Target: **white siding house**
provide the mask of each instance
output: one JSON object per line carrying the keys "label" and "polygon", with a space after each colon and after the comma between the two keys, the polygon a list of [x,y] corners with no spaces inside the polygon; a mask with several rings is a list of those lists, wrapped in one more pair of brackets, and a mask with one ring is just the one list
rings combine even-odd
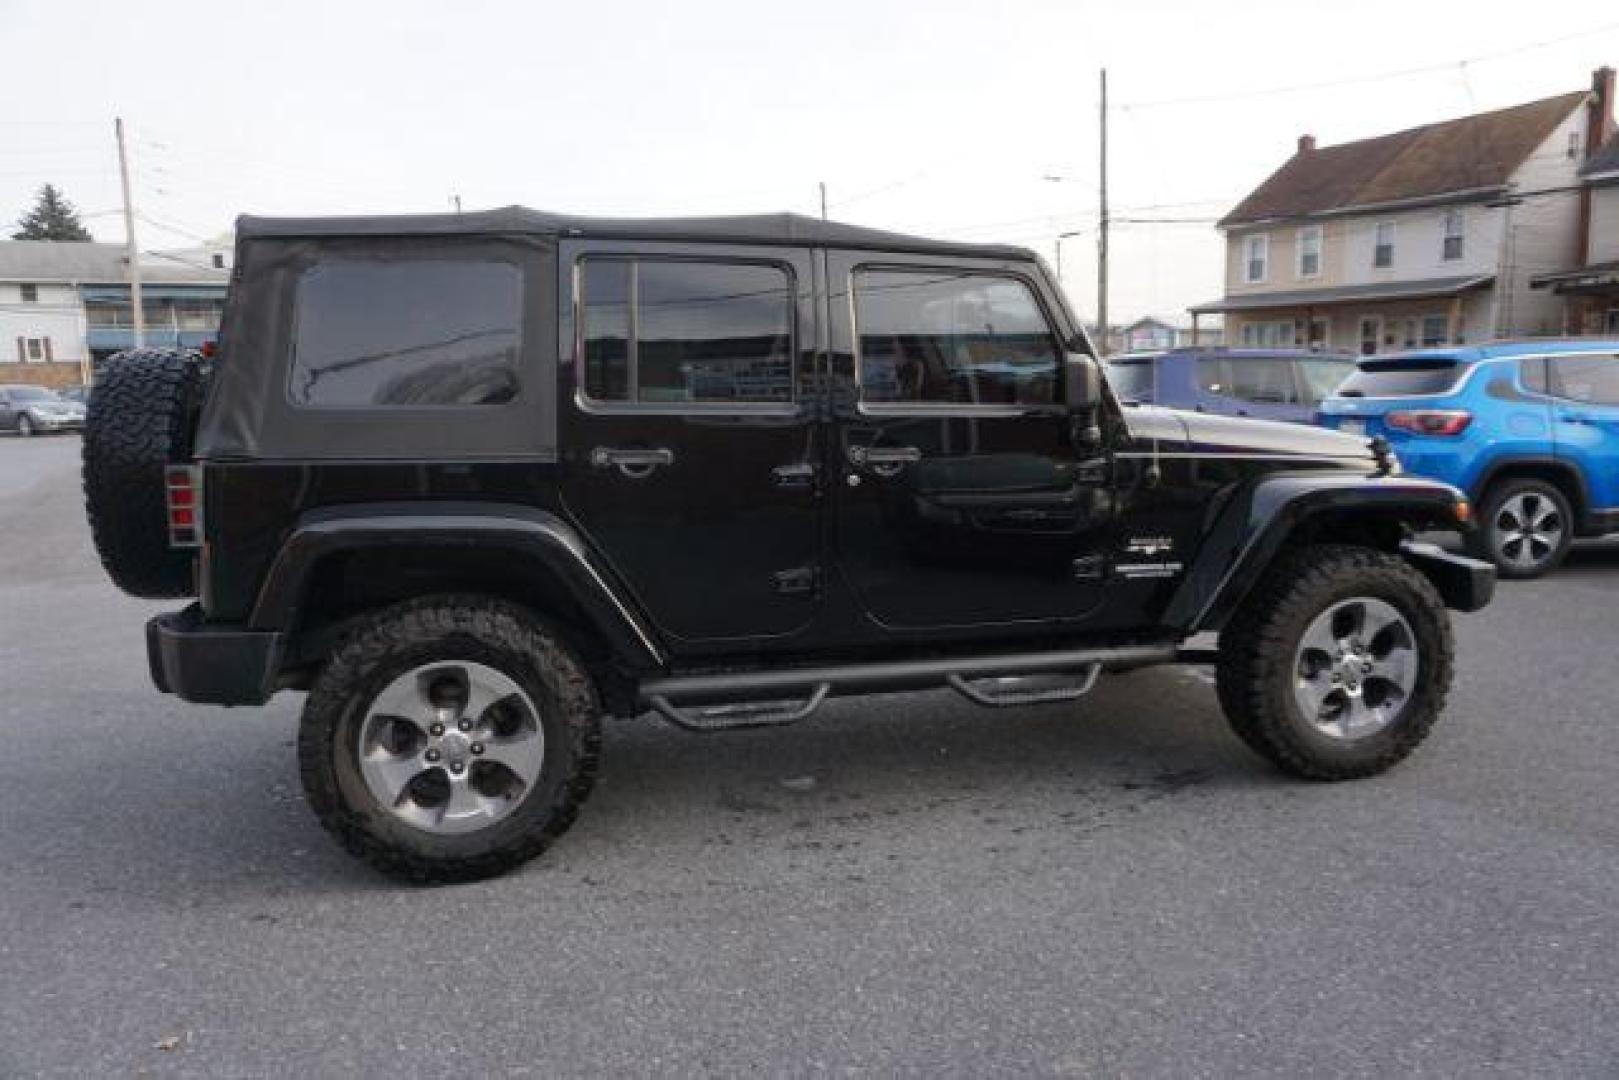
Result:
{"label": "white siding house", "polygon": [[1601,69],[1593,80],[1593,89],[1360,141],[1318,148],[1312,136],[1300,138],[1297,153],[1221,221],[1227,244],[1225,296],[1192,309],[1194,318],[1218,312],[1226,317],[1226,340],[1233,345],[1337,347],[1362,352],[1561,333],[1565,322],[1562,302],[1534,284],[1540,275],[1568,266],[1583,236],[1579,173],[1591,154],[1590,132],[1612,121],[1612,69]]}

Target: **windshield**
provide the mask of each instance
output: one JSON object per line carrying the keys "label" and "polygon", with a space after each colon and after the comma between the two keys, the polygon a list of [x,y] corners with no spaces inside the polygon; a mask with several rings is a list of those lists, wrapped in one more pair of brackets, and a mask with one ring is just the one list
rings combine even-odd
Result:
{"label": "windshield", "polygon": [[10,388],[8,394],[14,401],[27,402],[61,402],[61,398],[51,391],[37,387],[22,386]]}
{"label": "windshield", "polygon": [[1381,397],[1437,395],[1447,393],[1453,388],[1464,369],[1449,358],[1406,359],[1363,362],[1338,390],[1338,395],[1345,397]]}
{"label": "windshield", "polygon": [[1152,359],[1113,361],[1106,364],[1109,383],[1120,400],[1150,403],[1154,401],[1154,364]]}
{"label": "windshield", "polygon": [[1299,366],[1304,395],[1304,404],[1313,407],[1319,404],[1322,399],[1333,394],[1356,369],[1353,359],[1346,358],[1314,358],[1300,361]]}

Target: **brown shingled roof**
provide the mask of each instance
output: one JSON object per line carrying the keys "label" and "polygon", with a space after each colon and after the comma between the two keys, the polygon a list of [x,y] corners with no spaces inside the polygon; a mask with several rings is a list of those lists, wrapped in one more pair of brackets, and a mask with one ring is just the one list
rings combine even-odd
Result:
{"label": "brown shingled roof", "polygon": [[1222,226],[1275,218],[1300,217],[1348,207],[1441,195],[1449,192],[1503,186],[1513,172],[1587,96],[1583,90],[1522,105],[1414,128],[1407,131],[1296,153],[1222,220]]}

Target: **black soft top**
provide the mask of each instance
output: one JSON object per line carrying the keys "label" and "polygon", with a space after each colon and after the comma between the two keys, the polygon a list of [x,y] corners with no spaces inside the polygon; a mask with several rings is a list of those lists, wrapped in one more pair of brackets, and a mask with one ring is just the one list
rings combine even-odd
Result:
{"label": "black soft top", "polygon": [[528,234],[555,238],[582,237],[836,247],[1033,261],[1033,252],[1016,246],[966,243],[931,239],[867,228],[788,213],[759,215],[671,218],[609,218],[551,214],[515,205],[472,213],[294,218],[242,216],[237,220],[237,236],[242,239],[275,238],[422,236],[486,236]]}

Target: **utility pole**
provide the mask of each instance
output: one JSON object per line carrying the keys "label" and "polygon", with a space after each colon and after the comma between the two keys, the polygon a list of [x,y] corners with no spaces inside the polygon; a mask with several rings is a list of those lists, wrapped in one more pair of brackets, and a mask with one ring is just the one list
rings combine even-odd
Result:
{"label": "utility pole", "polygon": [[1108,148],[1108,122],[1107,69],[1100,70],[1100,94],[1099,117],[1100,121],[1098,253],[1098,283],[1097,316],[1099,331],[1099,347],[1105,355],[1108,350],[1109,325],[1108,321],[1109,235],[1108,178],[1107,152]]}
{"label": "utility pole", "polygon": [[136,349],[144,346],[144,314],[139,257],[135,228],[124,129],[121,118],[115,118],[115,127],[123,202],[123,212],[126,229],[126,246],[133,318],[133,344]]}
{"label": "utility pole", "polygon": [[820,216],[823,221],[827,220],[828,215],[827,210],[826,183],[823,181],[818,183],[820,203]]}

